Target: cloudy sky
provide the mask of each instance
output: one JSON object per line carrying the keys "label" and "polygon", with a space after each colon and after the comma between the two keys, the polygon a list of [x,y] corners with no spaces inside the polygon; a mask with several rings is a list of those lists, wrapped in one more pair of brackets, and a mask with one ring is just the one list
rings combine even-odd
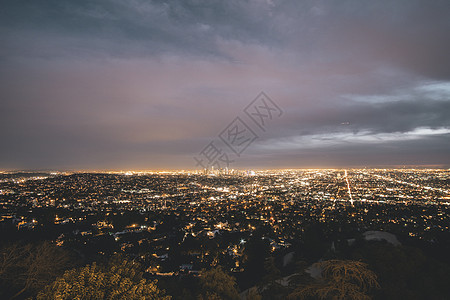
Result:
{"label": "cloudy sky", "polygon": [[0,169],[195,169],[196,163],[194,159],[237,115],[247,122],[243,110],[262,90],[283,110],[283,114],[271,120],[263,132],[253,128],[259,137],[238,157],[232,156],[234,168],[368,167],[416,165],[449,167],[450,160],[450,0],[307,1],[239,0],[109,1],[29,1],[2,1],[0,11]]}

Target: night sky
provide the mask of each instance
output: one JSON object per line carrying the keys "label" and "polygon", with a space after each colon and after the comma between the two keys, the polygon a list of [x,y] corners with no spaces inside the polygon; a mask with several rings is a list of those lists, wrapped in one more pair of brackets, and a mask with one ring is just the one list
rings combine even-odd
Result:
{"label": "night sky", "polygon": [[0,11],[0,169],[119,170],[193,169],[197,167],[194,158],[237,116],[244,116],[243,110],[262,90],[282,109],[283,115],[272,119],[260,136],[232,163],[234,168],[262,168],[450,166],[450,0],[362,1],[278,1],[272,0],[232,1],[142,1],[68,1],[27,1],[2,1]]}

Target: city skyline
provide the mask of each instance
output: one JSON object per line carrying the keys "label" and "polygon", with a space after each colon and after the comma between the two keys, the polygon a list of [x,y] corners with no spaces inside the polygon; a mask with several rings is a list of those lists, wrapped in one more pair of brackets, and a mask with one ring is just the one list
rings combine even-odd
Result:
{"label": "city skyline", "polygon": [[[61,1],[41,1],[37,3],[6,1],[0,12],[0,170],[175,170],[200,168],[193,159],[237,117],[241,117],[258,137],[241,153],[232,157],[234,161],[229,167],[234,169],[379,168],[423,167],[450,168],[450,41],[450,3],[446,1],[379,1],[375,2],[347,1],[253,1],[135,1],[123,3],[116,1],[81,2]],[[243,117],[245,108],[261,92],[266,93],[283,112],[262,130]]]}

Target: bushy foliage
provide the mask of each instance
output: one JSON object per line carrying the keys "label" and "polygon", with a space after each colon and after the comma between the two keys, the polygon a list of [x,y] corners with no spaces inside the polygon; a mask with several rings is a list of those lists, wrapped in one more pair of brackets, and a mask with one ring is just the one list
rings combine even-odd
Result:
{"label": "bushy foliage", "polygon": [[74,269],[67,271],[52,284],[43,291],[38,294],[37,299],[120,299],[160,299],[167,300],[171,298],[170,296],[165,296],[163,291],[159,290],[157,286],[157,281],[150,282],[143,278],[139,271],[138,264],[125,260],[121,262],[114,262],[104,267],[99,266],[95,263],[81,268]]}

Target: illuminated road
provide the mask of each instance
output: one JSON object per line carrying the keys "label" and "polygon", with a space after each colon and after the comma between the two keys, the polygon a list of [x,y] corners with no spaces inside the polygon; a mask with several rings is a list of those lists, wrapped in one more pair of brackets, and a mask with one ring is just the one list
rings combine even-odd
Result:
{"label": "illuminated road", "polygon": [[348,177],[347,170],[345,170],[345,177],[347,185],[348,192],[350,199],[351,204],[353,205],[354,201],[352,197],[352,195],[349,182]]}
{"label": "illuminated road", "polygon": [[426,186],[410,182],[408,182],[392,178],[387,176],[383,176],[378,174],[373,174],[366,172],[360,172],[368,176],[373,176],[386,181],[394,182],[399,184],[406,185],[417,188],[442,192],[448,194],[450,194],[450,191],[442,188],[437,188],[429,186]]}

